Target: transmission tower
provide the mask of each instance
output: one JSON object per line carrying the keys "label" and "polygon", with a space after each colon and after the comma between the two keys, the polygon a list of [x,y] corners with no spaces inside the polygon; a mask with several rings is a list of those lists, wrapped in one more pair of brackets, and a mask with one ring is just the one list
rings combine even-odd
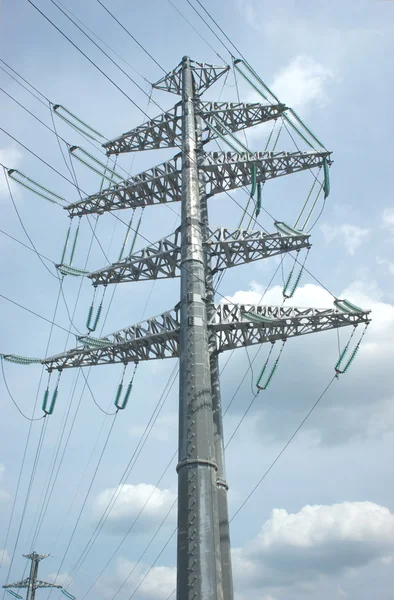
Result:
{"label": "transmission tower", "polygon": [[14,583],[7,584],[3,586],[11,595],[18,599],[23,597],[11,590],[13,589],[20,589],[27,588],[26,600],[35,600],[36,588],[56,588],[62,590],[68,598],[70,600],[75,600],[73,596],[64,590],[62,586],[46,582],[38,579],[38,570],[39,562],[50,555],[40,555],[34,551],[30,554],[23,556],[31,561],[30,574],[28,578]]}
{"label": "transmission tower", "polygon": [[170,110],[104,145],[109,155],[152,149],[180,147],[182,152],[170,160],[68,206],[69,216],[73,217],[177,201],[181,201],[181,226],[171,235],[119,261],[88,275],[95,287],[124,282],[180,277],[180,301],[172,310],[103,337],[81,336],[76,348],[42,361],[50,372],[70,368],[178,357],[180,362],[179,417],[177,596],[178,600],[233,600],[233,591],[224,453],[218,355],[224,351],[342,327],[369,323],[368,313],[349,304],[326,309],[258,305],[214,304],[213,275],[225,269],[257,260],[310,247],[309,235],[294,229],[278,227],[278,232],[266,234],[258,230],[211,228],[208,221],[207,199],[216,194],[278,177],[322,166],[330,160],[330,152],[204,152],[204,144],[215,138],[278,118],[288,109],[282,104],[208,102],[200,100],[203,93],[230,68],[199,63],[184,57],[178,66],[152,86],[180,96],[182,100]]}

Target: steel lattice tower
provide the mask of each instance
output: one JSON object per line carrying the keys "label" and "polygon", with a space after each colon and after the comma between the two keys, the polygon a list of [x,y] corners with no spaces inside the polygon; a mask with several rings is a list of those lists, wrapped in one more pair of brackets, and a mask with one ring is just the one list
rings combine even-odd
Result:
{"label": "steel lattice tower", "polygon": [[180,276],[180,302],[173,310],[100,338],[81,336],[77,348],[41,361],[50,371],[68,368],[179,357],[180,364],[179,391],[178,534],[178,567],[177,600],[233,600],[233,594],[224,453],[218,355],[223,351],[361,323],[369,323],[368,313],[361,310],[322,309],[256,305],[214,304],[213,275],[227,268],[287,252],[310,247],[309,236],[301,232],[265,234],[259,230],[210,228],[208,221],[207,199],[216,194],[251,184],[253,171],[258,182],[321,166],[330,156],[330,152],[259,152],[240,154],[233,152],[204,152],[204,144],[218,136],[276,119],[287,109],[284,105],[207,102],[201,100],[201,94],[230,68],[197,63],[185,57],[180,64],[152,87],[182,96],[182,100],[170,110],[104,145],[108,154],[181,146],[181,152],[172,159],[67,207],[70,217],[177,201],[181,201],[181,227],[171,235],[119,261],[88,275],[94,286]]}
{"label": "steel lattice tower", "polygon": [[[50,555],[40,555],[33,551],[31,554],[23,555],[27,559],[31,560],[30,574],[28,578],[20,581],[2,586],[4,588],[9,591],[16,598],[20,599],[21,596],[11,591],[13,589],[20,589],[27,588],[26,600],[35,600],[36,588],[56,588],[61,590],[64,588],[60,585],[57,585],[43,581],[38,579],[38,566],[40,561],[48,557]],[[68,595],[72,598],[74,596]]]}

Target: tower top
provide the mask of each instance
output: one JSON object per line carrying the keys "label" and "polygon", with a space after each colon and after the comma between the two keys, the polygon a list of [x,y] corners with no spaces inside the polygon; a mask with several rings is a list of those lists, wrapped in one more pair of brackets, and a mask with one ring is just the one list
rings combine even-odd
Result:
{"label": "tower top", "polygon": [[196,62],[185,56],[175,69],[171,71],[158,81],[153,84],[153,88],[160,89],[172,93],[180,95],[182,94],[182,82],[181,78],[183,61],[188,60],[191,67],[194,84],[194,90],[196,94],[200,94],[207,89],[214,83],[224,74],[229,71],[230,67],[229,65],[221,66]]}

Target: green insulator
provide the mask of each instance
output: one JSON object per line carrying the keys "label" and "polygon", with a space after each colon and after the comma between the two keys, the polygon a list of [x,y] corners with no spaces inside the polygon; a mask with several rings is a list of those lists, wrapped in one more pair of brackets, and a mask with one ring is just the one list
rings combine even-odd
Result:
{"label": "green insulator", "polygon": [[121,403],[117,403],[116,406],[121,410],[125,409],[130,397],[133,385],[132,382],[130,382],[127,387],[125,395]]}
{"label": "green insulator", "polygon": [[114,403],[117,408],[121,409],[121,405],[120,407],[119,402],[122,392],[123,388],[123,383],[120,383],[117,390]]}
{"label": "green insulator", "polygon": [[346,365],[343,370],[343,373],[346,373],[349,368],[353,362],[359,350],[359,346],[357,346],[354,350],[349,359]]}
{"label": "green insulator", "polygon": [[252,184],[250,196],[252,198],[254,197],[256,190],[257,183],[256,182],[257,172],[257,168],[256,163],[253,163],[252,168]]}
{"label": "green insulator", "polygon": [[324,181],[323,188],[324,186],[324,198],[326,199],[328,196],[330,192],[330,186],[329,171],[327,159],[328,158],[324,157],[323,160]]}
{"label": "green insulator", "polygon": [[64,246],[62,254],[60,263],[63,264],[65,259],[65,256],[68,244],[71,228],[71,221],[68,229]]}
{"label": "green insulator", "polygon": [[348,351],[348,346],[346,346],[340,355],[340,356],[335,366],[335,370],[338,371]]}
{"label": "green insulator", "polygon": [[86,323],[86,328],[90,330],[90,326],[93,313],[94,306],[93,301],[91,305],[92,306],[90,306]]}
{"label": "green insulator", "polygon": [[256,212],[256,219],[259,215],[261,210],[262,196],[262,185],[260,181],[257,186],[257,193]]}
{"label": "green insulator", "polygon": [[267,379],[264,389],[268,389],[267,388],[271,381],[277,368],[278,364],[277,362],[276,362],[273,367]]}
{"label": "green insulator", "polygon": [[43,401],[42,405],[42,409],[44,412],[48,412],[46,410],[49,394],[49,388],[47,388],[44,393]]}
{"label": "green insulator", "polygon": [[264,375],[267,368],[268,362],[268,360],[267,360],[264,365],[256,383],[257,387],[259,387],[259,385]]}
{"label": "green insulator", "polygon": [[56,402],[58,394],[58,388],[56,387],[53,393],[50,404],[48,410],[45,410],[46,414],[51,415],[52,415]]}
{"label": "green insulator", "polygon": [[97,327],[102,311],[102,302],[101,302],[98,308],[94,322],[93,326],[92,331],[95,331]]}
{"label": "green insulator", "polygon": [[70,267],[72,264],[76,248],[77,241],[79,233],[80,225],[81,221],[81,217],[80,217],[74,238],[72,247],[71,252],[69,263]]}

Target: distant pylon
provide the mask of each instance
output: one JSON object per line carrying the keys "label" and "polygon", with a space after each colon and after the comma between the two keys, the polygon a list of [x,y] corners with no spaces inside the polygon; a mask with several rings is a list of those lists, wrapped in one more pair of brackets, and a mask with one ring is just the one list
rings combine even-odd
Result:
{"label": "distant pylon", "polygon": [[23,556],[31,561],[30,574],[28,578],[14,583],[7,584],[3,586],[11,595],[18,599],[23,599],[18,593],[12,591],[12,588],[20,589],[27,588],[26,600],[35,600],[35,593],[37,588],[59,588],[70,600],[75,598],[73,596],[64,590],[62,586],[50,583],[37,579],[38,571],[38,565],[40,561],[48,557],[50,555],[40,555],[34,551],[30,554]]}

